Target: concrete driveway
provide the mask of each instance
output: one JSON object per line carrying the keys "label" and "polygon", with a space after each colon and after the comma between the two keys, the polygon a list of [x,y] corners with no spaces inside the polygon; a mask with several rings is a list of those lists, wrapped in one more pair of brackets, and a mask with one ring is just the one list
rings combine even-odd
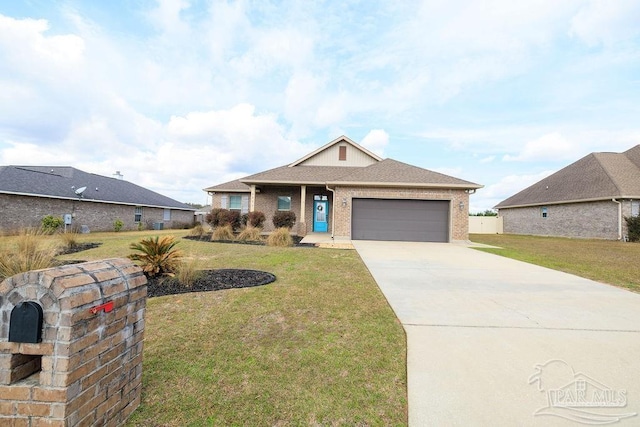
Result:
{"label": "concrete driveway", "polygon": [[405,328],[407,343],[409,426],[449,426],[604,425],[614,423],[624,426],[640,426],[640,295],[568,274],[485,253],[457,244],[353,241],[355,247]]}

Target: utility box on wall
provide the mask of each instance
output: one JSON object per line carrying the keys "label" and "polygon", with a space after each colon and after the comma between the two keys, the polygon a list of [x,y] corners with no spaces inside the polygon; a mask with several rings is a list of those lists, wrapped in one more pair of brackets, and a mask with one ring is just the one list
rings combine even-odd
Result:
{"label": "utility box on wall", "polygon": [[0,284],[0,425],[32,426],[41,425],[67,427],[79,425],[88,426],[121,426],[140,403],[144,322],[146,303],[146,279],[140,268],[126,259],[109,259],[20,274],[7,279]]}

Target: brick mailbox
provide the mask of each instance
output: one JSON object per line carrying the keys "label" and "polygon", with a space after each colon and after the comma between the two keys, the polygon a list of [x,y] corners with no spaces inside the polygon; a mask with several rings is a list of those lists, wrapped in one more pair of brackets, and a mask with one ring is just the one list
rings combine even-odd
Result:
{"label": "brick mailbox", "polygon": [[33,427],[38,426],[120,426],[139,405],[141,391],[144,318],[146,303],[146,279],[140,268],[126,259],[108,259],[19,274],[0,282],[0,425]]}

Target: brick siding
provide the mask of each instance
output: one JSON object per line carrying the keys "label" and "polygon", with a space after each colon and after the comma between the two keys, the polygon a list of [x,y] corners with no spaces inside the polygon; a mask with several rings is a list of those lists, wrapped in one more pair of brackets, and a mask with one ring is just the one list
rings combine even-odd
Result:
{"label": "brick siding", "polygon": [[[499,210],[499,216],[503,218],[504,233],[515,234],[582,238],[593,238],[618,240],[618,205],[612,201],[597,201],[591,202],[546,205],[547,211],[547,218],[542,218],[542,206],[514,208],[504,208]],[[623,216],[631,216],[631,202],[626,199],[623,203]],[[623,230],[623,236],[627,233],[624,218],[622,222]]]}
{"label": "brick siding", "polygon": [[[86,200],[70,200],[0,194],[0,206],[2,206],[2,214],[0,218],[0,231],[11,231],[26,227],[40,226],[42,217],[49,215],[62,218],[64,214],[73,214],[73,226],[87,225],[91,231],[113,231],[116,218],[122,220],[124,224],[122,230],[137,230],[139,225],[135,221],[135,206],[130,206],[106,203],[98,203]],[[164,209],[160,208],[143,207],[142,225],[146,228],[152,228],[153,223],[159,222],[164,223],[164,228],[180,227],[180,223],[192,224],[194,220],[194,212],[171,209],[171,221],[163,221]]]}
{"label": "brick siding", "polygon": [[[266,218],[264,231],[268,232],[273,230],[272,218],[277,209],[277,196],[290,196],[292,200],[291,210],[296,214],[297,222],[293,230],[299,235],[305,235],[313,231],[313,204],[315,195],[323,195],[328,197],[329,203],[328,230],[332,231],[333,211],[335,207],[335,236],[349,239],[351,235],[351,216],[352,198],[408,199],[427,200],[451,200],[450,217],[450,240],[468,240],[468,214],[469,194],[463,190],[444,189],[440,190],[420,189],[341,187],[335,188],[335,202],[333,193],[324,187],[307,187],[305,205],[305,222],[301,223],[300,208],[300,201],[301,191],[300,187],[270,187],[264,186],[256,196],[255,210],[264,212]],[[239,193],[216,193],[213,197],[212,204],[213,208],[220,208],[221,197]],[[342,206],[342,199],[348,200],[346,206]],[[460,203],[464,206],[461,210]]]}
{"label": "brick siding", "polygon": [[[121,426],[139,405],[141,396],[144,319],[146,304],[146,279],[140,268],[126,259],[109,259],[20,274],[7,279],[0,284],[0,425],[49,426],[64,427],[80,425],[87,426]],[[24,301],[34,301],[43,309],[43,337],[40,343],[9,342],[10,316],[15,306]],[[106,303],[113,304],[110,311],[95,308]]]}

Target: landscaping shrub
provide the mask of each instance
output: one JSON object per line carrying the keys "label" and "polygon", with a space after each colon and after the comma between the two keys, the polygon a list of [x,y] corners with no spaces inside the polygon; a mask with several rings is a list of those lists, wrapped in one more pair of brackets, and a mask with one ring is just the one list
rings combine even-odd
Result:
{"label": "landscaping shrub", "polygon": [[178,221],[173,221],[171,225],[171,228],[176,229],[190,229],[193,227],[193,223]]}
{"label": "landscaping shrub", "polygon": [[293,240],[287,227],[280,227],[270,234],[267,239],[267,245],[269,246],[282,247],[286,247],[293,246]]}
{"label": "landscaping shrub", "polygon": [[294,212],[290,211],[276,211],[273,216],[273,225],[277,228],[282,228],[284,227],[290,229],[292,228],[296,221],[296,216]]}
{"label": "landscaping shrub", "polygon": [[240,228],[240,212],[235,210],[221,210],[218,214],[218,227],[222,226],[229,225],[231,226],[233,230]]}
{"label": "landscaping shrub", "polygon": [[260,211],[252,211],[254,212],[250,212],[246,215],[248,216],[247,221],[245,224],[247,224],[253,227],[262,228],[266,219],[266,217],[264,213]]}
{"label": "landscaping shrub", "polygon": [[77,235],[77,231],[70,229],[60,235],[64,247],[69,250],[72,250],[78,246]]}
{"label": "landscaping shrub", "polygon": [[55,263],[54,258],[58,251],[57,246],[42,238],[43,231],[36,229],[25,229],[20,231],[16,241],[17,247],[15,251],[5,250],[0,253],[0,281],[13,275],[30,271],[52,267]]}
{"label": "landscaping shrub", "polygon": [[189,233],[192,236],[202,237],[205,233],[205,230],[202,224],[198,222],[191,230]]}
{"label": "landscaping shrub", "polygon": [[231,225],[227,224],[227,225],[220,226],[214,229],[211,240],[227,240],[229,241],[234,240],[234,234]]}
{"label": "landscaping shrub", "polygon": [[58,230],[58,229],[64,225],[64,221],[62,217],[55,217],[51,215],[47,215],[41,219],[41,225],[44,232],[48,234],[52,234]]}
{"label": "landscaping shrub", "polygon": [[217,208],[213,208],[210,213],[207,214],[204,220],[214,228],[219,226],[219,222],[218,215],[220,211],[224,211],[226,209]]}
{"label": "landscaping shrub", "polygon": [[123,226],[124,226],[124,222],[122,220],[118,219],[117,218],[114,222],[113,227],[114,227],[114,231],[117,232],[121,231]]}
{"label": "landscaping shrub", "polygon": [[144,272],[150,277],[158,275],[169,275],[173,276],[175,272],[180,264],[182,255],[181,251],[174,249],[178,242],[173,236],[164,236],[161,238],[157,236],[143,239],[138,243],[132,243],[128,248],[141,252],[128,255],[128,258],[135,261],[140,261]]}
{"label": "landscaping shrub", "polygon": [[636,242],[640,241],[640,216],[635,216],[631,217],[625,217],[626,225],[627,223],[629,241]]}
{"label": "landscaping shrub", "polygon": [[235,240],[242,241],[258,241],[262,240],[261,233],[262,229],[248,225],[240,233]]}
{"label": "landscaping shrub", "polygon": [[178,264],[175,274],[175,278],[182,284],[187,287],[191,287],[196,280],[202,275],[202,271],[198,268],[198,264],[196,258],[190,258],[181,262]]}

